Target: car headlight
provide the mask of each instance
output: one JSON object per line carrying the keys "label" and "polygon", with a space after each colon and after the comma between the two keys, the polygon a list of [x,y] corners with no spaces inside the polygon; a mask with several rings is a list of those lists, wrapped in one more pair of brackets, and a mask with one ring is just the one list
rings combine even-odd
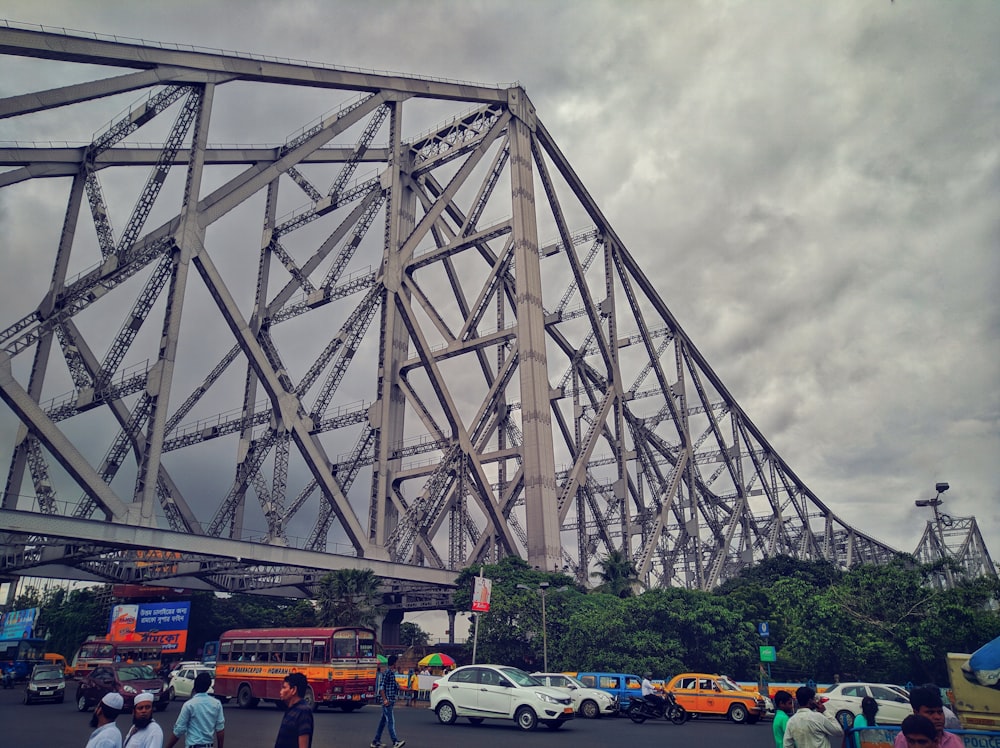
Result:
{"label": "car headlight", "polygon": [[129,685],[123,685],[122,690],[126,693],[130,694],[134,694],[138,691],[133,687]]}
{"label": "car headlight", "polygon": [[541,692],[536,692],[535,695],[541,700],[547,703],[557,704],[565,702],[564,700],[557,698]]}
{"label": "car headlight", "polygon": [[37,686],[33,684],[29,684],[27,688],[28,691],[34,692],[38,690]]}

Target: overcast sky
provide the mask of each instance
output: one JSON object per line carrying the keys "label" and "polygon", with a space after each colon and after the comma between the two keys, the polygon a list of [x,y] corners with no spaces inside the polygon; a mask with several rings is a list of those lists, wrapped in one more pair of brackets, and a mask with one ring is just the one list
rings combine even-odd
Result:
{"label": "overcast sky", "polygon": [[[1000,155],[1000,3],[898,0],[753,2],[443,1],[400,2],[220,1],[6,0],[0,13],[8,20],[437,77],[524,86],[537,112],[631,252],[655,280],[668,306],[739,402],[798,476],[842,519],[902,550],[913,551],[929,515],[912,501],[933,496],[936,481],[950,482],[943,510],[957,516],[975,515],[995,557],[1000,553]],[[0,96],[57,85],[46,66],[0,59]],[[0,462],[4,475],[15,429],[9,413],[0,414]],[[18,219],[0,212],[7,229]]]}

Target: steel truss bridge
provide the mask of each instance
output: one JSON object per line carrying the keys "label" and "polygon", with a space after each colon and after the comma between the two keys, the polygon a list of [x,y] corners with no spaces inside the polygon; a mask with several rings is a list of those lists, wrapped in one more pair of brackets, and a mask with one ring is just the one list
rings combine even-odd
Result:
{"label": "steel truss bridge", "polygon": [[[0,142],[0,199],[65,204],[59,219],[36,227],[29,251],[50,257],[48,278],[1,276],[6,298],[34,298],[0,329],[0,396],[22,425],[12,448],[0,511],[0,576],[32,575],[310,597],[326,569],[373,568],[405,609],[444,608],[458,569],[513,554],[588,584],[598,561],[612,551],[627,553],[647,585],[709,589],[760,559],[780,554],[850,565],[887,560],[895,550],[840,520],[789,468],[743,411],[673,316],[563,154],[523,89],[415,77],[0,24],[2,58],[61,62],[77,83],[0,98],[0,118],[18,134],[59,132],[60,143]],[[294,94],[315,103],[314,121],[277,126],[266,145],[219,145],[240,127],[267,127]]]}

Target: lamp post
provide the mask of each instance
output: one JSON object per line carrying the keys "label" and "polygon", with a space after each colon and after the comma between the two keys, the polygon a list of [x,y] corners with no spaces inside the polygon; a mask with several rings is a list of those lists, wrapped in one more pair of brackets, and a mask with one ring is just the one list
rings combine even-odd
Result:
{"label": "lamp post", "polygon": [[[546,596],[549,590],[550,582],[540,582],[537,587],[537,591],[541,598],[542,627],[543,639],[543,671],[548,673],[547,658],[547,633],[546,610]],[[519,589],[532,590],[530,586],[519,584],[515,586]],[[567,586],[562,586],[552,591],[559,592],[565,590]]]}
{"label": "lamp post", "polygon": [[[936,532],[936,539],[939,545],[939,551],[942,558],[948,556],[943,530],[943,525],[952,525],[952,520],[948,515],[940,513],[938,508],[943,502],[940,496],[950,488],[948,482],[939,482],[935,484],[936,495],[934,499],[924,499],[915,501],[915,507],[932,507],[934,514],[934,528]],[[950,568],[946,567],[945,574],[950,587],[953,583],[952,574]]]}

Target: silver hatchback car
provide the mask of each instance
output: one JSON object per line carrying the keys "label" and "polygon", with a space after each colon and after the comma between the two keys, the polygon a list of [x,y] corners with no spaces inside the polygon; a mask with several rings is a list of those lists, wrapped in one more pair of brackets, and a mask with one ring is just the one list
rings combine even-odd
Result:
{"label": "silver hatchback car", "polygon": [[472,724],[480,724],[485,718],[514,720],[520,729],[530,731],[541,723],[552,729],[557,729],[575,716],[572,700],[565,691],[545,686],[524,671],[514,667],[495,665],[471,665],[458,668],[433,684],[430,700],[431,706],[442,724],[452,724],[460,717],[467,718]]}

